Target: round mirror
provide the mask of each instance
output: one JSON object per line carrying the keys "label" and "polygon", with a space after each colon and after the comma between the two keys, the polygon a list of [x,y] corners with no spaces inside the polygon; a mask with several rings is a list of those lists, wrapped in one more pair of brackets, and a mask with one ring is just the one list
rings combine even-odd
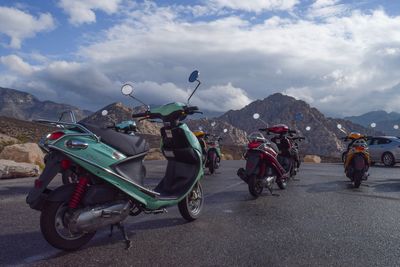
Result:
{"label": "round mirror", "polygon": [[210,124],[212,125],[210,126],[215,127],[216,123],[215,121]]}
{"label": "round mirror", "polygon": [[226,133],[229,131],[225,128],[224,130],[223,128],[223,132]]}
{"label": "round mirror", "polygon": [[309,127],[308,125],[305,129],[307,130],[305,131],[310,131],[311,129],[310,125]]}
{"label": "round mirror", "polygon": [[253,119],[259,119],[260,118],[260,114],[256,113],[253,114]]}
{"label": "round mirror", "polygon": [[106,110],[102,110],[101,115],[103,116],[107,116],[108,115],[108,111]]}
{"label": "round mirror", "polygon": [[341,124],[337,124],[337,127],[340,131],[342,129],[342,125]]}
{"label": "round mirror", "polygon": [[127,96],[132,94],[133,90],[133,86],[130,84],[124,84],[121,88],[121,90],[122,94]]}
{"label": "round mirror", "polygon": [[369,125],[373,128],[375,128],[377,126],[376,123],[374,123],[374,122]]}
{"label": "round mirror", "polygon": [[399,125],[394,125],[393,128],[397,130],[399,129]]}
{"label": "round mirror", "polygon": [[201,131],[204,129],[202,128],[204,127],[200,126],[197,128]]}
{"label": "round mirror", "polygon": [[194,71],[190,74],[188,81],[189,79],[189,82],[193,83],[194,82],[198,79],[199,75],[199,71],[196,70]]}

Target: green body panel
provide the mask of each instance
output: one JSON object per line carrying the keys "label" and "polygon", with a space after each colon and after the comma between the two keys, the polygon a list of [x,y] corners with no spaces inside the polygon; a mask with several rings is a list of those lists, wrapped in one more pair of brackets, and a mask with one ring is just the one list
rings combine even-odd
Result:
{"label": "green body panel", "polygon": [[[55,141],[46,143],[69,156],[72,160],[85,169],[96,176],[101,178],[118,188],[144,205],[147,209],[154,210],[178,204],[192,189],[189,190],[177,200],[162,200],[143,192],[141,188],[130,181],[126,180],[114,175],[109,172],[114,172],[110,166],[126,159],[126,156],[104,143],[100,142],[93,136],[80,136],[68,135],[71,134],[80,134],[69,130],[65,130],[66,135]],[[201,159],[201,148],[197,139],[189,129],[185,123],[178,126],[184,130],[190,144],[195,149]],[[88,147],[84,149],[68,148],[65,143],[69,140],[78,140],[88,144]],[[196,178],[196,182],[200,180],[204,175],[201,160],[200,163],[200,170]]]}
{"label": "green body panel", "polygon": [[115,125],[116,127],[117,128],[122,130],[131,126],[135,125],[135,123],[133,121],[129,120],[127,121],[122,121],[122,122]]}
{"label": "green body panel", "polygon": [[175,103],[170,103],[156,108],[152,108],[151,111],[153,113],[157,113],[162,115],[163,116],[167,116],[172,113],[176,111],[183,110],[183,108],[185,105],[185,104],[178,102],[173,102]]}

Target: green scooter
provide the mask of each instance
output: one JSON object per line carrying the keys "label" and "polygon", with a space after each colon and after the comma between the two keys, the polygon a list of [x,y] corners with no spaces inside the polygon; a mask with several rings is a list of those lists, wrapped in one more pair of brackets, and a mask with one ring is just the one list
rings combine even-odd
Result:
{"label": "green scooter", "polygon": [[[129,135],[83,123],[40,120],[40,122],[56,125],[62,129],[48,135],[40,141],[40,147],[48,152],[45,169],[39,178],[35,180],[33,189],[29,192],[26,201],[32,209],[41,210],[40,223],[41,231],[45,239],[56,248],[69,251],[78,249],[90,241],[98,229],[109,226],[112,232],[115,225],[121,232],[129,249],[130,243],[122,223],[128,216],[135,216],[141,213],[155,214],[165,212],[167,207],[178,205],[181,216],[189,222],[198,218],[202,210],[204,197],[200,181],[204,174],[201,148],[197,139],[182,121],[189,115],[199,112],[197,107],[189,105],[189,101],[200,85],[199,72],[194,70],[189,78],[189,83],[197,82],[197,86],[190,96],[186,104],[175,102],[152,109],[148,108],[146,112],[132,115],[133,118],[162,120],[164,126],[161,129],[161,148],[168,162],[165,176],[154,189],[147,189],[142,182],[143,159],[149,150],[147,142],[139,136]],[[61,169],[73,169],[78,178],[78,182],[50,189],[49,184]],[[139,100],[133,96],[133,87],[126,83],[121,89],[123,94]]]}

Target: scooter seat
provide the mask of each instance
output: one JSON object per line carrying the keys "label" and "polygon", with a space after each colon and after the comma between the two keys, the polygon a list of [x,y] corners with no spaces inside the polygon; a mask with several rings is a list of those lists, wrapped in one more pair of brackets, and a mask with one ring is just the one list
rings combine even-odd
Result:
{"label": "scooter seat", "polygon": [[140,136],[126,134],[117,132],[112,129],[103,128],[96,126],[92,124],[80,123],[82,125],[95,134],[101,138],[101,141],[119,151],[127,156],[133,156],[138,154],[143,153],[149,150],[149,146],[145,139]]}

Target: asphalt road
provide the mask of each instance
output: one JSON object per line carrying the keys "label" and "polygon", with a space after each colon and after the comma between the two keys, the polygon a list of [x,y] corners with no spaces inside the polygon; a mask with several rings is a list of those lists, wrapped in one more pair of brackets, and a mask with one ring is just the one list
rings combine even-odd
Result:
{"label": "asphalt road", "polygon": [[[255,200],[249,194],[246,185],[235,175],[237,168],[243,165],[243,161],[224,161],[218,173],[203,179],[203,189],[206,194],[205,204],[202,216],[196,222],[188,223],[179,215],[177,208],[170,208],[168,214],[152,215],[141,215],[129,218],[125,223],[133,245],[129,251],[125,250],[118,231],[109,239],[107,229],[98,232],[94,239],[79,251],[71,253],[60,252],[48,245],[41,235],[39,228],[39,213],[30,209],[25,203],[25,197],[33,181],[31,178],[0,181],[0,265],[77,266],[218,266],[226,265],[233,266],[400,266],[400,167],[389,168],[377,167],[372,168],[369,180],[358,189],[352,189],[343,172],[343,166],[336,164],[303,164],[297,181],[292,181],[286,191],[276,190],[279,196],[273,196],[266,192],[259,198]],[[149,177],[160,176],[163,170],[162,162],[148,162]],[[155,183],[155,179],[149,178],[149,183]]]}

